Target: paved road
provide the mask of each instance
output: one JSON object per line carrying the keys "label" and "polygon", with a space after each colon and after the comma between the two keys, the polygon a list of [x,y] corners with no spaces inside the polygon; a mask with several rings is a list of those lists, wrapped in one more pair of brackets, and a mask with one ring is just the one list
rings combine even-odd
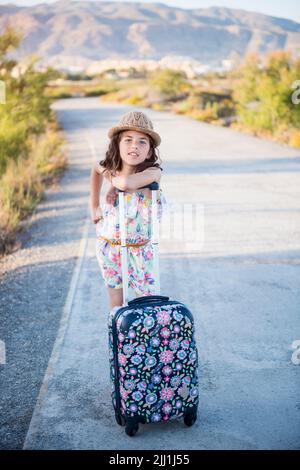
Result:
{"label": "paved road", "polygon": [[[147,111],[164,140],[160,151],[164,164],[163,187],[169,206],[161,236],[161,293],[185,302],[195,316],[200,359],[200,405],[198,421],[192,428],[186,428],[182,422],[141,426],[138,434],[131,439],[114,422],[110,398],[109,373],[107,365],[107,320],[108,304],[94,252],[95,228],[87,218],[89,168],[94,160],[103,156],[107,143],[106,131],[129,107],[100,103],[96,98],[57,101],[55,107],[68,138],[73,179],[62,183],[60,194],[63,202],[66,194],[69,212],[56,201],[50,203],[58,217],[53,219],[53,231],[59,227],[61,239],[49,243],[50,255],[56,276],[47,293],[56,305],[53,321],[48,321],[52,344],[56,338],[51,356],[40,349],[40,356],[44,358],[38,373],[35,388],[42,382],[38,398],[34,392],[29,400],[36,405],[24,444],[25,449],[292,449],[300,448],[300,366],[292,363],[292,342],[300,339],[300,249],[300,180],[300,151],[225,129],[211,126],[176,115]],[[70,245],[73,252],[72,276],[58,276],[64,259],[69,259]],[[5,277],[16,283],[20,273],[7,271]],[[49,211],[51,191],[41,210]],[[41,282],[49,276],[46,267],[40,272]],[[59,309],[57,298],[65,300],[64,306]],[[47,332],[40,328],[39,337],[47,337]],[[184,216],[186,233],[180,234]],[[9,380],[6,394],[12,393]],[[20,387],[15,385],[15,393],[20,395]],[[47,357],[49,361],[46,372],[44,366]],[[188,215],[189,209],[194,214],[191,220]],[[196,226],[198,237],[192,236]],[[70,240],[70,225],[74,236]]]}

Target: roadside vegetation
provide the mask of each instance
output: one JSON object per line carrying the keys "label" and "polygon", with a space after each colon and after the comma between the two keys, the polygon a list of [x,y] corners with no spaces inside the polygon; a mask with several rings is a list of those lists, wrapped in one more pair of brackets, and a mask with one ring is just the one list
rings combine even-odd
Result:
{"label": "roadside vegetation", "polygon": [[10,25],[0,37],[0,73],[2,92],[0,108],[0,254],[3,255],[13,249],[17,233],[34,210],[38,202],[42,199],[45,188],[54,182],[65,168],[67,163],[66,157],[61,149],[64,142],[63,134],[56,121],[55,116],[50,107],[51,99],[44,94],[48,81],[55,78],[57,74],[52,68],[44,72],[34,71],[34,58],[24,70],[18,69],[18,62],[7,57],[10,50],[18,47],[22,39]]}
{"label": "roadside vegetation", "polygon": [[[50,67],[40,72],[35,65],[37,58],[31,57],[26,66],[9,57],[9,52],[19,47],[22,37],[9,25],[0,38],[0,94],[5,85],[5,101],[0,100],[0,255],[13,249],[16,235],[42,198],[46,187],[59,179],[67,164],[67,158],[62,149],[65,141],[50,105],[55,100],[61,98],[88,96],[98,96],[102,101],[124,103],[136,106],[186,115],[194,119],[215,125],[228,127],[295,147],[300,147],[300,104],[292,100],[295,90],[295,84],[300,78],[300,59],[294,59],[289,52],[277,50],[260,60],[254,55],[249,55],[240,67],[232,71],[208,73],[190,79],[183,71],[164,69],[153,71],[131,69],[122,71],[111,69],[92,77],[82,74],[72,75],[56,71]],[[300,85],[296,97],[300,99]]]}
{"label": "roadside vegetation", "polygon": [[232,71],[207,73],[191,79],[184,72],[168,69],[162,69],[151,72],[139,72],[134,69],[124,71],[110,70],[92,78],[82,75],[72,80],[66,74],[64,78],[65,86],[54,82],[48,90],[49,96],[99,96],[102,101],[111,101],[176,113],[189,116],[197,120],[220,126],[231,127],[240,131],[267,138],[292,146],[300,147],[300,104],[292,103],[292,96],[295,91],[293,84],[300,79],[300,58],[294,60],[290,53],[282,50],[277,50],[267,55],[263,60],[254,55],[248,55],[241,66]]}

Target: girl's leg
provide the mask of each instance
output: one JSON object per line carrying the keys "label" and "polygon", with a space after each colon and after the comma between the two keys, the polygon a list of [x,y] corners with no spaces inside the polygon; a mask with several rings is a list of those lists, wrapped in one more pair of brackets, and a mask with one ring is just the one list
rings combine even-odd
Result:
{"label": "girl's leg", "polygon": [[121,288],[107,288],[108,290],[109,297],[110,309],[111,309],[116,306],[121,306],[123,303],[123,289]]}

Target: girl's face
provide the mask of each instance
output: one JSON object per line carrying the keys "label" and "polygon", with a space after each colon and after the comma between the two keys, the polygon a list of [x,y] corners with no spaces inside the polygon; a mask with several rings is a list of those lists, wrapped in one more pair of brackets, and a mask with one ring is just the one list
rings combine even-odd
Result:
{"label": "girl's face", "polygon": [[145,160],[148,155],[150,148],[150,141],[148,136],[140,132],[134,131],[128,130],[130,131],[123,131],[120,138],[119,147],[120,155],[123,162],[124,163],[131,166],[135,166],[141,163]]}

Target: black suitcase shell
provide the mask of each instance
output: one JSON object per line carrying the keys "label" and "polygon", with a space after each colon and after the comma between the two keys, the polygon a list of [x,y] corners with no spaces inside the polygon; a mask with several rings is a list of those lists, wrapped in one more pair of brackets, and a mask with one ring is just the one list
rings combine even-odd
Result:
{"label": "black suitcase shell", "polygon": [[120,308],[109,316],[109,335],[110,369],[113,405],[118,424],[125,425],[127,434],[134,435],[138,428],[138,422],[144,423],[166,421],[176,417],[183,417],[186,425],[192,425],[196,419],[198,403],[198,355],[195,340],[194,322],[192,314],[184,304],[179,302],[170,300],[165,296],[155,295],[142,297],[129,301],[128,305]]}

